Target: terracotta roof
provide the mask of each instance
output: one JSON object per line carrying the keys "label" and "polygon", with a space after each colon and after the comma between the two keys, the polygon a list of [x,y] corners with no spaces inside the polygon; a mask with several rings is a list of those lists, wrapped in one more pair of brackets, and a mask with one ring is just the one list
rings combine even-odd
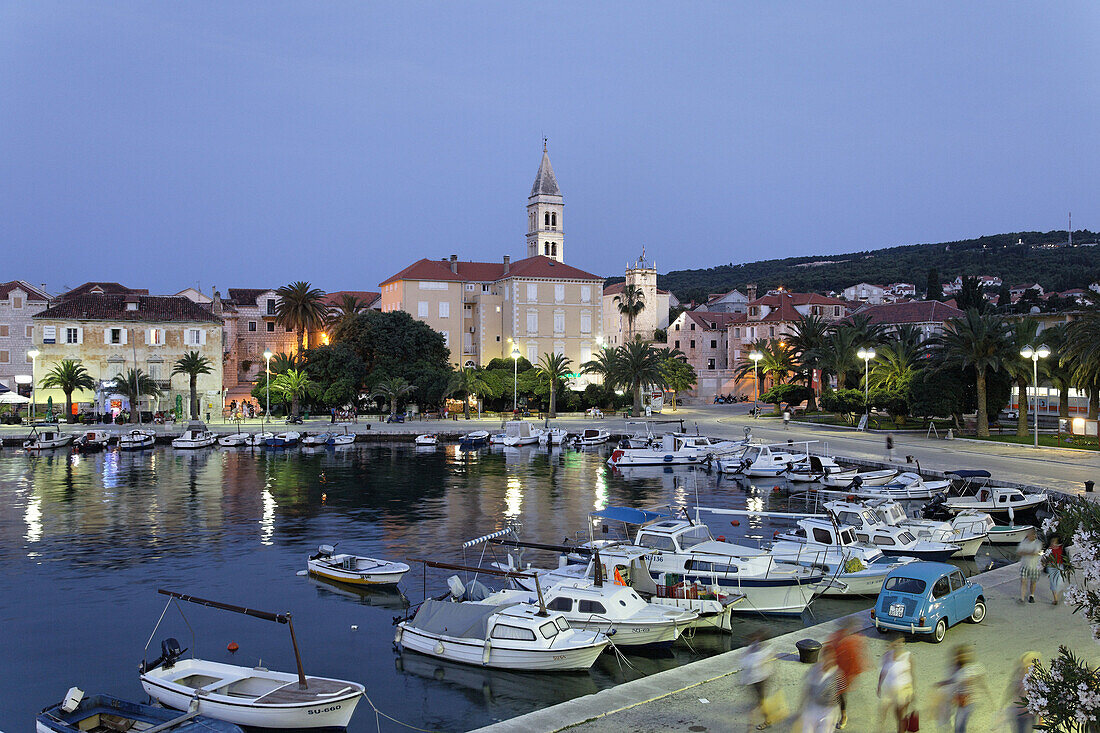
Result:
{"label": "terracotta roof", "polygon": [[[625,282],[619,282],[605,287],[602,294],[606,296],[611,295],[615,295],[621,293],[625,286]],[[657,294],[667,294],[670,292],[668,291],[657,287]]]}
{"label": "terracotta roof", "polygon": [[325,304],[331,307],[338,306],[342,296],[347,295],[351,295],[355,296],[368,308],[381,297],[381,293],[373,291],[360,291],[347,290],[327,293],[321,298]]}
{"label": "terracotta roof", "polygon": [[28,294],[28,302],[48,302],[50,298],[48,294],[24,281],[16,280],[0,284],[0,300],[7,300],[11,290],[20,289]]}
{"label": "terracotta roof", "polygon": [[725,330],[730,323],[746,322],[747,318],[745,313],[712,312],[704,311],[685,311],[686,316],[703,326],[704,330]]}
{"label": "terracotta roof", "polygon": [[66,299],[72,297],[90,294],[128,294],[132,293],[146,295],[148,294],[148,289],[134,289],[128,288],[116,282],[87,282],[62,294],[59,298]]}
{"label": "terracotta roof", "polygon": [[467,282],[494,282],[506,278],[517,277],[543,279],[558,279],[603,280],[600,276],[589,273],[540,255],[511,262],[509,272],[505,275],[503,262],[490,263],[486,262],[459,261],[455,262],[457,272],[451,271],[451,260],[437,260],[421,259],[380,283],[380,287],[399,280],[425,280]]}
{"label": "terracotta roof", "polygon": [[274,288],[259,289],[237,288],[230,288],[227,290],[228,300],[240,305],[255,305],[259,297],[265,293],[274,291]]}
{"label": "terracotta roof", "polygon": [[35,315],[34,318],[49,319],[96,320],[142,322],[201,322],[222,323],[220,319],[203,306],[181,296],[155,296],[137,295],[138,309],[132,311],[125,308],[127,296],[120,294],[109,295],[87,294],[65,299]]}
{"label": "terracotta roof", "polygon": [[932,301],[912,301],[874,305],[868,305],[856,311],[853,315],[864,315],[868,317],[871,324],[941,323],[951,319],[961,317],[965,315],[963,311],[946,303],[934,300]]}
{"label": "terracotta roof", "polygon": [[531,190],[530,197],[542,195],[559,196],[561,195],[545,146],[544,151],[536,177]]}
{"label": "terracotta roof", "polygon": [[770,311],[764,316],[759,319],[759,322],[793,322],[798,320],[803,315],[796,308],[792,298],[788,297],[783,297],[779,302],[772,306]]}
{"label": "terracotta roof", "polygon": [[820,305],[847,305],[847,301],[815,293],[801,293],[795,292],[770,295],[766,295],[749,302],[749,305],[765,305],[775,308],[779,303],[781,299],[794,305],[805,305],[809,304]]}

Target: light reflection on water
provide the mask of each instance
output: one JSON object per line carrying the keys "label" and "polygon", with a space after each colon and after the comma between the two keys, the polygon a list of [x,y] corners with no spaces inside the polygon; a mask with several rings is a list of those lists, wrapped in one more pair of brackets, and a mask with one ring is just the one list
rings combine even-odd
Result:
{"label": "light reflection on water", "polygon": [[[777,508],[780,496],[697,471],[661,468],[614,472],[605,465],[606,451],[581,452],[524,448],[466,453],[451,445],[423,451],[406,445],[361,445],[337,451],[157,450],[144,452],[30,456],[13,450],[0,454],[0,619],[6,632],[0,650],[0,730],[25,730],[34,713],[59,698],[70,685],[141,700],[135,667],[162,606],[155,589],[164,587],[270,611],[293,611],[307,669],[313,673],[362,681],[382,709],[413,725],[436,730],[467,730],[731,648],[757,629],[780,634],[802,625],[801,619],[743,618],[732,636],[699,633],[688,646],[630,657],[628,667],[605,655],[589,673],[549,677],[490,671],[393,651],[393,619],[407,603],[444,589],[447,572],[414,569],[403,586],[406,594],[360,591],[296,576],[317,544],[339,542],[341,549],[398,560],[413,557],[462,562],[461,542],[517,523],[526,539],[556,543],[585,529],[588,512],[612,504],[636,506],[703,504],[727,508]],[[206,609],[186,609],[202,657],[292,670],[295,663],[283,628]],[[817,619],[857,610],[865,604],[833,601],[814,604]],[[190,640],[188,625],[170,613],[152,646],[168,634]],[[375,730],[373,716],[364,708],[351,723],[353,732]],[[551,564],[551,556],[530,551],[524,561]],[[743,535],[763,534],[758,524],[744,523]],[[734,542],[735,527],[714,528]],[[224,650],[231,639],[242,649],[235,656]]]}

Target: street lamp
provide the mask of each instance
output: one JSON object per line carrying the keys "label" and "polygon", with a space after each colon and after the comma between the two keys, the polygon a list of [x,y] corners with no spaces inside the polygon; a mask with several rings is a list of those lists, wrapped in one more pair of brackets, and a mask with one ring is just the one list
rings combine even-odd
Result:
{"label": "street lamp", "polygon": [[266,404],[264,416],[264,420],[261,427],[261,432],[264,432],[265,423],[270,411],[270,361],[274,354],[269,350],[265,350],[263,355],[266,361],[265,373],[266,375],[265,384],[266,400]]}
{"label": "street lamp", "polygon": [[1033,409],[1034,415],[1034,447],[1038,448],[1038,390],[1037,367],[1038,360],[1047,358],[1050,354],[1050,349],[1045,345],[1041,345],[1036,348],[1028,345],[1021,350],[1020,355],[1024,358],[1033,360],[1033,379],[1035,394],[1035,405]]}
{"label": "street lamp", "polygon": [[869,389],[869,361],[877,356],[875,350],[870,347],[858,349],[857,356],[865,361],[865,414],[869,415],[868,393]]}
{"label": "street lamp", "polygon": [[754,419],[757,419],[758,415],[759,383],[758,379],[758,362],[763,358],[763,354],[757,350],[750,351],[749,357],[754,363]]}
{"label": "street lamp", "polygon": [[31,408],[31,422],[33,425],[35,418],[35,406],[36,384],[34,377],[37,357],[41,354],[38,349],[32,349],[27,352],[27,354],[32,360],[32,385]]}
{"label": "street lamp", "polygon": [[518,358],[520,358],[521,354],[517,347],[513,347],[511,355],[514,361],[514,396],[513,413],[517,412],[518,406]]}

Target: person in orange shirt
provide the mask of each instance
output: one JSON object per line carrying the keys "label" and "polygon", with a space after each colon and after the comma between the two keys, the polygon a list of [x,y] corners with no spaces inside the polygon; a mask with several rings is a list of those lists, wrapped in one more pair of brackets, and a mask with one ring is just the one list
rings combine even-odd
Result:
{"label": "person in orange shirt", "polygon": [[836,726],[837,730],[847,727],[847,692],[857,676],[867,667],[863,642],[857,631],[860,624],[853,616],[844,620],[841,627],[829,637],[828,646],[837,667],[837,682],[836,686],[837,700],[840,710],[840,719]]}

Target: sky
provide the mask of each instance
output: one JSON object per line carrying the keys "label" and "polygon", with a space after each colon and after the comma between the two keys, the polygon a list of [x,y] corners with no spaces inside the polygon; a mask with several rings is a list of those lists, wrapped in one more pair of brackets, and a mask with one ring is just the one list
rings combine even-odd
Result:
{"label": "sky", "polygon": [[564,200],[566,262],[599,275],[618,275],[643,247],[661,272],[787,256],[838,253],[1012,231],[1064,229],[1071,210],[1075,228],[1099,229],[1096,171],[1100,169],[1100,4],[1093,2],[476,3],[472,2],[65,2],[0,0],[0,278],[44,282],[54,293],[89,280],[111,280],[165,294],[187,288],[274,287],[300,278],[326,290],[376,290],[380,281],[421,257],[487,260],[525,256],[526,204],[545,136]]}

